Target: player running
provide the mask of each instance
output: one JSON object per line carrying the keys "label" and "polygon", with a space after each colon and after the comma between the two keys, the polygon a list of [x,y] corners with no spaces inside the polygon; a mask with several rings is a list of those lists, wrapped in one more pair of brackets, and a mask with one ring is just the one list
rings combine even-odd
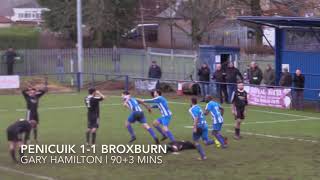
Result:
{"label": "player running", "polygon": [[248,104],[247,96],[247,92],[244,89],[244,85],[242,82],[237,84],[237,89],[232,95],[232,111],[235,117],[236,122],[235,123],[235,134],[234,138],[237,140],[239,140],[241,138],[240,133],[240,127],[242,122],[245,118],[245,108]]}
{"label": "player running", "polygon": [[201,159],[199,160],[205,160],[206,158],[206,156],[202,147],[199,143],[200,138],[202,138],[202,139],[205,143],[207,145],[213,144],[214,142],[208,138],[208,126],[203,112],[200,106],[198,105],[197,104],[197,98],[193,97],[192,99],[191,97],[191,107],[189,110],[190,113],[193,119],[193,140],[197,149],[201,156]]}
{"label": "player running", "polygon": [[[85,98],[85,104],[88,110],[87,115],[88,126],[86,127],[88,128],[86,132],[86,144],[89,145],[95,145],[96,141],[96,133],[99,126],[100,111],[99,104],[101,101],[105,99],[105,96],[94,88],[90,88],[88,91],[89,95],[86,97]],[[91,143],[90,140],[90,134],[91,136]]]}
{"label": "player running", "polygon": [[[161,91],[157,90],[156,90],[152,92],[153,99],[139,99],[139,101],[141,104],[146,103],[152,103],[156,105],[152,106],[154,108],[159,108],[160,111],[162,115],[163,116],[159,118],[153,122],[153,125],[159,132],[164,137],[160,140],[162,141],[166,140],[168,137],[172,142],[175,141],[173,134],[171,132],[168,127],[170,123],[172,116],[172,114],[170,110],[166,99],[162,96],[161,95]],[[160,126],[161,124],[162,128]]]}
{"label": "player running", "polygon": [[[127,121],[126,122],[126,126],[131,136],[131,140],[128,142],[131,143],[136,140],[136,136],[132,127],[132,123],[133,124],[137,121],[141,123],[144,129],[146,129],[150,134],[154,140],[156,144],[159,144],[159,140],[156,135],[152,128],[147,124],[145,116],[143,111],[139,104],[139,102],[133,97],[132,97],[128,91],[124,91],[122,94],[122,97],[124,101],[124,106],[131,110],[131,114],[129,116]],[[148,111],[151,112],[151,108],[143,104]]]}
{"label": "player running", "polygon": [[46,88],[41,90],[39,90],[35,88],[30,87],[22,91],[22,93],[25,99],[27,106],[26,120],[31,121],[29,120],[33,120],[36,121],[36,125],[33,127],[33,131],[34,139],[36,143],[38,142],[37,137],[38,139],[38,133],[37,128],[39,123],[39,119],[38,110],[39,100],[47,91],[47,89]]}
{"label": "player running", "polygon": [[[34,127],[38,124],[37,123],[35,120],[31,120],[19,119],[7,128],[7,137],[9,144],[9,152],[11,156],[13,161],[16,163],[21,162],[16,159],[16,149],[19,149],[20,160],[23,155],[20,149],[21,145],[23,144],[27,144],[28,139],[29,141],[29,136],[32,129]],[[24,139],[22,142],[22,137],[24,134]]]}
{"label": "player running", "polygon": [[213,100],[212,96],[207,96],[206,98],[207,104],[205,110],[205,115],[211,114],[213,122],[213,128],[212,134],[218,142],[216,142],[217,146],[218,147],[222,146],[220,147],[224,148],[226,147],[226,143],[224,138],[221,134],[221,130],[224,122],[223,116],[224,110],[219,103],[218,103],[214,101]]}

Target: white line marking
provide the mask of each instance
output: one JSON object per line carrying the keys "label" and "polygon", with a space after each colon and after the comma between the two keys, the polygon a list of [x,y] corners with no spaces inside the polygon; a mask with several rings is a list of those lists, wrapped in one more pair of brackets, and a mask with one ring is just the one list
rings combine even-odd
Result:
{"label": "white line marking", "polygon": [[14,169],[2,166],[0,166],[0,170],[7,171],[7,172],[11,172],[19,174],[26,176],[30,176],[38,179],[50,180],[54,180],[54,178],[40,175],[35,174],[31,173],[28,173]]}
{"label": "white line marking", "polygon": [[[260,112],[272,114],[276,114],[290,116],[296,117],[309,118],[318,118],[316,117],[308,116],[293,114],[286,113],[276,112],[271,111],[263,110],[250,109],[249,111]],[[174,104],[189,105],[191,104],[180,102],[168,101],[169,103]],[[232,108],[230,107],[224,107],[230,109]]]}
{"label": "white line marking", "polygon": [[[308,121],[319,120],[320,118],[305,118],[301,119],[297,119],[285,120],[267,121],[262,121],[258,122],[260,121],[254,122],[243,122],[242,125],[249,124],[265,124],[280,123],[289,122],[304,121]],[[222,124],[225,126],[232,126],[235,124]],[[186,128],[191,128],[194,126],[183,126]]]}
{"label": "white line marking", "polygon": [[[256,136],[271,138],[278,139],[283,139],[295,141],[309,142],[312,143],[318,143],[318,141],[316,140],[308,140],[300,138],[290,137],[286,137],[273,135],[263,134],[258,133],[246,132],[241,132],[242,134]],[[231,130],[226,130],[226,132],[233,133],[235,132]]]}
{"label": "white line marking", "polygon": [[[265,110],[261,110],[251,109],[249,111],[261,112],[265,113],[274,114],[290,116],[294,117],[309,118],[319,118],[317,117],[308,116],[293,114],[285,113],[269,111]],[[85,106],[67,106],[63,107],[55,107],[39,108],[40,111],[45,110],[55,110],[68,109],[72,109],[85,108]],[[189,103],[179,102],[172,101],[168,101],[168,103],[172,104],[189,105],[190,105]],[[116,106],[121,105],[120,103],[118,104],[101,104],[101,106]],[[16,111],[27,111],[24,109],[16,109]],[[121,96],[108,96],[111,97],[115,97],[119,98]],[[227,108],[232,108],[230,107],[224,107]],[[6,111],[10,111],[8,110],[3,110]]]}
{"label": "white line marking", "polygon": [[[62,107],[53,107],[39,108],[39,111],[51,110],[55,110],[68,109],[75,109],[84,108],[87,106],[66,106]],[[122,104],[120,104],[101,104],[101,106],[118,106]],[[27,110],[25,109],[16,109],[15,111],[21,112],[20,111],[24,112]]]}

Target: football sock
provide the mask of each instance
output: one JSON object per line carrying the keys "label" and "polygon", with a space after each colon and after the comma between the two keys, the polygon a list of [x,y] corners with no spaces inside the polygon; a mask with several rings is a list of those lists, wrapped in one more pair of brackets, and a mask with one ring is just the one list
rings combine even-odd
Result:
{"label": "football sock", "polygon": [[37,140],[38,133],[37,132],[37,128],[34,128],[33,130],[34,136],[34,140]]}
{"label": "football sock", "polygon": [[20,147],[18,152],[21,159],[22,156],[24,156],[24,154],[21,149],[21,147]]}
{"label": "football sock", "polygon": [[239,128],[235,128],[235,134],[236,136],[240,136],[240,129]]}
{"label": "football sock", "polygon": [[95,144],[96,142],[96,132],[92,133],[92,144]]}
{"label": "football sock", "polygon": [[220,133],[217,133],[215,136],[217,139],[221,144],[222,145],[224,145],[225,144],[224,139]]}
{"label": "football sock", "polygon": [[86,143],[89,144],[90,136],[90,132],[86,132]]}
{"label": "football sock", "polygon": [[17,160],[15,154],[15,150],[11,149],[13,150],[10,150],[10,154],[13,160],[17,162]]}
{"label": "football sock", "polygon": [[160,134],[164,137],[166,137],[166,134],[165,134],[160,126],[155,126],[155,127]]}
{"label": "football sock", "polygon": [[205,156],[205,154],[203,149],[201,145],[199,144],[197,144],[196,147],[198,151],[201,156],[202,160]]}
{"label": "football sock", "polygon": [[131,125],[128,125],[127,127],[128,131],[130,134],[131,138],[135,137],[135,134],[133,129]]}
{"label": "football sock", "polygon": [[208,139],[205,144],[208,145],[214,144],[214,141],[210,139]]}
{"label": "football sock", "polygon": [[173,134],[172,135],[171,131],[168,130],[166,133],[168,138],[169,138],[171,142],[175,141]]}
{"label": "football sock", "polygon": [[157,139],[157,137],[155,133],[152,128],[148,128],[150,129],[147,129],[150,134],[153,138],[153,139]]}

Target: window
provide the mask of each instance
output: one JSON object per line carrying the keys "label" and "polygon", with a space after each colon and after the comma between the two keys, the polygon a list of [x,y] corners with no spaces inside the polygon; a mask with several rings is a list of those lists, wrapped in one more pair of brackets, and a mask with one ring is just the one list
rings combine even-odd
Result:
{"label": "window", "polygon": [[28,19],[31,18],[31,13],[25,13],[24,16],[24,18]]}
{"label": "window", "polygon": [[24,16],[24,14],[23,13],[19,13],[18,16],[18,18],[23,18]]}

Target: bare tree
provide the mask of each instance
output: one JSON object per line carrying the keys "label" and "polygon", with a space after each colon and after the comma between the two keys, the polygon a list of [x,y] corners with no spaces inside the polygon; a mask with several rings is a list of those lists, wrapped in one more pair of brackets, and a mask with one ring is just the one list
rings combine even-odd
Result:
{"label": "bare tree", "polygon": [[176,19],[180,19],[185,23],[178,23],[178,21],[172,21],[173,26],[185,33],[189,37],[191,38],[192,42],[193,48],[197,48],[202,40],[204,35],[215,22],[219,19],[225,16],[227,8],[231,6],[234,1],[230,0],[166,0],[170,6],[167,14],[167,18]]}

